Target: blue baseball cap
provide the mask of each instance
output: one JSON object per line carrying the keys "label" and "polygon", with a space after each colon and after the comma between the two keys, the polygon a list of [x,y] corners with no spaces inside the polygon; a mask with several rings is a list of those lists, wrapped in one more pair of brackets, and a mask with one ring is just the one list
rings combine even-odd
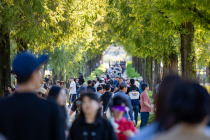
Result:
{"label": "blue baseball cap", "polygon": [[48,56],[46,55],[42,55],[39,57],[38,58],[33,55],[26,52],[20,54],[18,54],[14,60],[12,65],[13,67],[13,71],[17,76],[17,81],[20,82],[26,80],[33,72],[35,70],[38,68],[39,68],[39,66],[43,64],[48,60]]}

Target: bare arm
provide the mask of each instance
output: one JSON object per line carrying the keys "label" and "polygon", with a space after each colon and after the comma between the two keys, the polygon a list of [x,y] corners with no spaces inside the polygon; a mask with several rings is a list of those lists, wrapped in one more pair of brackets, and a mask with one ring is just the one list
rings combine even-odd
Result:
{"label": "bare arm", "polygon": [[150,103],[144,102],[145,105],[150,108],[153,109],[151,105],[148,104]]}

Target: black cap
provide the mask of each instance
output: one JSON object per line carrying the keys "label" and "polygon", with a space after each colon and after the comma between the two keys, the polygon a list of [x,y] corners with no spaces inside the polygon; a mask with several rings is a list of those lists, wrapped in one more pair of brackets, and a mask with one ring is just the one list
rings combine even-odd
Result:
{"label": "black cap", "polygon": [[121,82],[120,85],[120,87],[127,87],[127,83],[125,82]]}
{"label": "black cap", "polygon": [[13,67],[13,71],[17,76],[17,81],[20,82],[21,82],[27,79],[33,72],[35,70],[38,68],[39,68],[39,66],[43,64],[48,60],[48,56],[44,55],[43,55],[39,57],[38,58],[33,55],[26,52],[23,53],[19,54],[18,54],[14,60],[12,65]]}

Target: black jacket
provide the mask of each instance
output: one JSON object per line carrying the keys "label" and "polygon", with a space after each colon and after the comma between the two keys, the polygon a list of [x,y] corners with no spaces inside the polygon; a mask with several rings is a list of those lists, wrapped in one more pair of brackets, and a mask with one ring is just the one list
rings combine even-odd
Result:
{"label": "black jacket", "polygon": [[102,95],[101,96],[99,100],[100,102],[103,101],[103,110],[104,112],[109,102],[112,95],[112,93],[110,92],[106,92]]}
{"label": "black jacket", "polygon": [[9,97],[0,101],[0,133],[4,135],[9,140],[65,140],[64,125],[63,121],[61,118],[60,111],[58,105],[50,101],[38,98],[36,94],[32,93],[17,93],[10,97]]}
{"label": "black jacket", "polygon": [[130,85],[132,86],[128,87],[127,93],[125,94],[127,94],[131,91],[135,90],[139,92],[139,88],[137,87],[136,86],[136,85]]}
{"label": "black jacket", "polygon": [[117,138],[113,129],[112,125],[108,121],[103,118],[99,117],[96,117],[95,123],[91,124],[87,124],[84,117],[80,117],[74,121],[70,130],[70,138],[68,139],[75,140],[117,140]]}

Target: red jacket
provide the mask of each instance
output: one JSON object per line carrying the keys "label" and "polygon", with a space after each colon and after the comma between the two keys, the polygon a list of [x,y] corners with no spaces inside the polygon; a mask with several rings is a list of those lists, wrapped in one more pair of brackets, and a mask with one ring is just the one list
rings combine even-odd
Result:
{"label": "red jacket", "polygon": [[116,121],[115,119],[115,122],[119,125],[118,130],[122,131],[120,133],[116,133],[118,140],[125,140],[128,138],[122,133],[128,130],[130,130],[135,133],[136,131],[136,129],[132,122],[128,121],[127,119],[123,117],[120,121]]}

